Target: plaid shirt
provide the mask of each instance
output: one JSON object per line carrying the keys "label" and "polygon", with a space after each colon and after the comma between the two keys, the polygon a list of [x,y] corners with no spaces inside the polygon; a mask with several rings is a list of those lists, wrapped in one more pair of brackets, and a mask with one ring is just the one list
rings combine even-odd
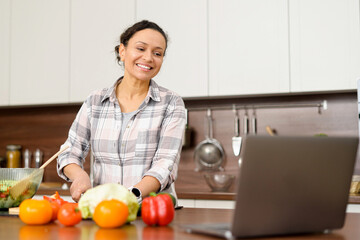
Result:
{"label": "plaid shirt", "polygon": [[90,148],[94,156],[94,186],[105,183],[114,182],[130,187],[136,184],[145,176],[153,176],[161,183],[161,191],[167,191],[176,195],[173,183],[176,179],[182,144],[183,133],[185,126],[185,109],[183,99],[173,92],[157,85],[155,81],[151,80],[149,90],[145,99],[128,123],[121,139],[120,134],[122,122],[121,110],[116,97],[115,88],[118,82],[109,88],[93,92],[82,105],[69,131],[68,138],[64,144],[70,147],[58,157],[57,164],[58,175],[68,181],[70,180],[63,174],[63,168],[71,162],[82,166]]}

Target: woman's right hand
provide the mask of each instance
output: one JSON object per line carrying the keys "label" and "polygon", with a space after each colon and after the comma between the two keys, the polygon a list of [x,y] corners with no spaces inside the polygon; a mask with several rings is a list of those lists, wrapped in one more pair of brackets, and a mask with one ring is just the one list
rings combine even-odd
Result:
{"label": "woman's right hand", "polygon": [[91,183],[89,175],[79,166],[75,164],[70,164],[64,167],[64,173],[71,181],[72,179],[72,183],[70,187],[70,192],[72,197],[75,202],[78,202],[81,196],[85,191],[91,188]]}
{"label": "woman's right hand", "polygon": [[72,198],[75,202],[78,202],[82,194],[87,190],[91,188],[91,182],[89,177],[87,173],[84,170],[84,172],[80,174],[75,178],[74,179],[70,187],[70,191]]}

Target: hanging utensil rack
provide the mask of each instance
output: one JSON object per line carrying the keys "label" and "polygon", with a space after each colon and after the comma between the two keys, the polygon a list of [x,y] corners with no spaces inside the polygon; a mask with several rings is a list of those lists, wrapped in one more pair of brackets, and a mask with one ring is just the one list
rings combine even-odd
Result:
{"label": "hanging utensil rack", "polygon": [[242,104],[236,105],[238,104],[233,104],[226,106],[216,106],[194,107],[188,107],[187,110],[190,111],[205,111],[210,108],[212,110],[231,110],[235,108],[236,110],[247,109],[259,109],[280,108],[317,108],[318,110],[318,115],[319,113],[320,115],[323,110],[327,110],[327,100],[323,100],[322,102],[300,103],[277,104]]}

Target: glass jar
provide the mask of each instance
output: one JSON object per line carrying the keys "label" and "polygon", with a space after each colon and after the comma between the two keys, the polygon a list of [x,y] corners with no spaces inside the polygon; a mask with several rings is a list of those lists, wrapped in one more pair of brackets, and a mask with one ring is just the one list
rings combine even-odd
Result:
{"label": "glass jar", "polygon": [[8,145],[7,144],[6,149],[7,168],[20,168],[21,166],[21,146],[19,145]]}
{"label": "glass jar", "polygon": [[23,152],[23,156],[22,154],[23,160],[23,167],[26,168],[30,168],[31,166],[31,151],[30,153],[29,149],[25,149]]}
{"label": "glass jar", "polygon": [[6,161],[5,157],[1,157],[0,155],[0,168],[5,168],[6,166]]}

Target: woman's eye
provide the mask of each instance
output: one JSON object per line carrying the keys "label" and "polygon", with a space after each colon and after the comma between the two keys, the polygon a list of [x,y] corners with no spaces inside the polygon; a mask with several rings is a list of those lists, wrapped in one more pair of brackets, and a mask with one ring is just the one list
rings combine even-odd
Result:
{"label": "woman's eye", "polygon": [[155,52],[154,55],[161,57],[162,55],[163,54],[159,52]]}
{"label": "woman's eye", "polygon": [[137,50],[142,51],[144,51],[144,48],[138,47]]}

